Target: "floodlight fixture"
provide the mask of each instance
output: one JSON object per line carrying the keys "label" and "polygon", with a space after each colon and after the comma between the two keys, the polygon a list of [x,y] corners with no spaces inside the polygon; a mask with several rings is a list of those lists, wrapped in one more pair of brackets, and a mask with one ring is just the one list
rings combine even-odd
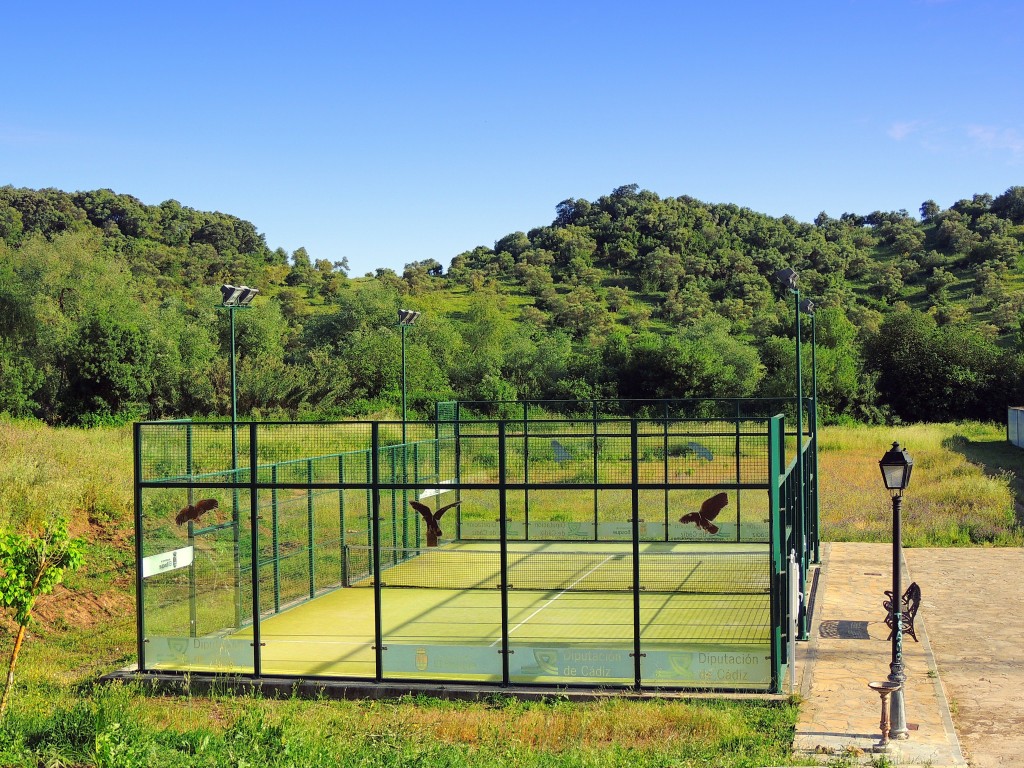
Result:
{"label": "floodlight fixture", "polygon": [[420,315],[420,312],[406,309],[398,309],[398,320],[400,325],[405,326],[412,325]]}
{"label": "floodlight fixture", "polygon": [[773,276],[779,283],[791,291],[797,291],[797,273],[791,268],[785,268],[775,272]]}
{"label": "floodlight fixture", "polygon": [[240,286],[235,286],[228,284],[221,286],[222,300],[222,305],[226,307],[245,307],[250,305],[255,295],[259,293],[258,289],[249,287],[244,285]]}
{"label": "floodlight fixture", "polygon": [[813,317],[815,313],[815,305],[813,301],[809,299],[803,299],[800,304],[800,310],[805,314],[809,316]]}
{"label": "floodlight fixture", "polygon": [[242,291],[238,299],[238,305],[242,307],[249,306],[256,295],[259,293],[258,289],[246,286],[242,286]]}
{"label": "floodlight fixture", "polygon": [[242,286],[237,287],[229,284],[221,285],[222,301],[222,306],[233,306],[237,305],[238,299],[243,290]]}

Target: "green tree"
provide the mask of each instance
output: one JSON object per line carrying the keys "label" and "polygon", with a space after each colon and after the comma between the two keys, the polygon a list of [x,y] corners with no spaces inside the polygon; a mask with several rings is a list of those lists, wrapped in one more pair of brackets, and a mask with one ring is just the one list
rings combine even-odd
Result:
{"label": "green tree", "polygon": [[66,520],[54,519],[47,522],[40,531],[23,534],[8,533],[0,536],[0,607],[11,610],[18,628],[11,654],[3,696],[0,700],[0,719],[4,715],[13,689],[15,668],[32,616],[32,611],[39,596],[49,594],[63,579],[66,572],[77,570],[84,560],[84,540],[69,537]]}

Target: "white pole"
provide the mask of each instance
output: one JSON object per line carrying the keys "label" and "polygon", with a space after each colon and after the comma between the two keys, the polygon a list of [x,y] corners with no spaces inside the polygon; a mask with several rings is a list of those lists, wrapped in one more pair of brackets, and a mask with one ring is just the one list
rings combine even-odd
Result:
{"label": "white pole", "polygon": [[789,561],[789,624],[788,629],[789,651],[788,655],[790,679],[790,695],[796,694],[796,655],[797,621],[803,596],[800,583],[800,568],[795,550],[791,550]]}

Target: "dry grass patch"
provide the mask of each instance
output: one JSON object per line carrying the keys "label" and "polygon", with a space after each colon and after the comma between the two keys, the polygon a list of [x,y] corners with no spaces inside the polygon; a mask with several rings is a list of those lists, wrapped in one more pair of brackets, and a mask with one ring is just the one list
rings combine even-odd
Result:
{"label": "dry grass patch", "polygon": [[977,423],[916,425],[896,427],[832,427],[822,428],[819,461],[822,534],[824,539],[847,541],[891,541],[892,503],[882,484],[878,461],[895,439],[914,457],[913,475],[903,503],[904,545],[912,546],[1020,545],[1024,540],[1015,510],[1014,492],[1018,478],[991,457],[1006,456],[1006,451],[1017,451],[1006,443],[1004,427]]}

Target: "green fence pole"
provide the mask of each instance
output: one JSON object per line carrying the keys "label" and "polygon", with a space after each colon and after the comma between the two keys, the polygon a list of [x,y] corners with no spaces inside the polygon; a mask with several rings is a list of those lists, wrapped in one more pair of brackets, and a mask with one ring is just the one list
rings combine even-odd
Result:
{"label": "green fence pole", "polygon": [[669,424],[670,412],[669,403],[666,401],[663,412],[663,465],[663,480],[665,485],[664,492],[664,518],[665,540],[668,541],[669,513],[670,502],[669,481]]}
{"label": "green fence pole", "polygon": [[640,508],[639,499],[638,433],[637,419],[632,418],[630,431],[631,443],[631,464],[632,550],[633,634],[633,653],[630,654],[634,661],[634,688],[640,690],[642,684],[641,659],[643,655],[641,651],[641,619],[640,586],[639,513]]}
{"label": "green fence pole", "polygon": [[[194,557],[189,566],[189,600],[190,622],[190,637],[196,637],[198,620],[197,605],[196,562]],[[192,483],[193,467],[193,436],[192,423],[187,423],[186,428],[186,473]],[[190,520],[187,527],[189,544],[193,549],[193,555],[195,546],[194,527],[194,521]],[[188,497],[187,501],[190,506],[194,504],[194,488],[190,485],[188,489]]]}
{"label": "green fence pole", "polygon": [[594,484],[593,497],[594,542],[599,540],[598,528],[599,524],[598,473],[598,408],[597,401],[593,401],[591,417],[592,417],[592,475]]}
{"label": "green fence pole", "polygon": [[393,486],[396,481],[397,475],[397,457],[395,448],[391,446],[388,451],[390,458],[390,477],[389,481],[391,484],[390,494],[391,500],[391,534],[392,562],[397,563],[398,536],[397,513],[397,495]]}
{"label": "green fence pole", "polygon": [[140,672],[146,671],[145,646],[145,615],[144,582],[142,574],[142,563],[144,552],[143,543],[144,533],[142,509],[143,497],[141,484],[142,480],[142,435],[141,424],[135,422],[133,429],[134,454],[133,458],[134,470],[134,504],[136,583],[136,631],[138,666]]}
{"label": "green fence pole", "polygon": [[509,646],[508,559],[507,532],[507,482],[506,473],[507,469],[506,452],[506,421],[499,421],[498,445],[499,517],[499,555],[501,598],[501,647],[500,651],[502,658],[502,686],[508,686],[510,681]]}
{"label": "green fence pole", "polygon": [[530,474],[529,457],[529,417],[528,402],[523,402],[523,443],[524,465],[524,488],[523,492],[524,510],[524,534],[525,540],[529,541],[530,537],[529,524],[530,526],[529,503],[530,492],[528,487]]}
{"label": "green fence pole", "polygon": [[261,615],[259,579],[258,504],[258,483],[257,470],[258,462],[257,439],[257,424],[253,421],[250,425],[250,449],[249,453],[250,473],[250,546],[252,603],[253,657],[253,676],[258,679],[262,673]]}
{"label": "green fence pole", "polygon": [[771,693],[781,693],[782,676],[782,628],[785,622],[785,608],[788,594],[785,561],[783,555],[784,525],[780,491],[780,478],[784,457],[779,449],[784,443],[784,423],[782,417],[776,416],[768,420],[768,477],[770,552],[772,574],[770,600],[772,621],[770,640],[771,674],[770,687]]}
{"label": "green fence pole", "polygon": [[369,464],[371,472],[371,508],[369,518],[371,522],[372,542],[372,566],[374,590],[374,643],[373,648],[375,655],[375,680],[380,683],[383,678],[382,600],[381,591],[380,542],[379,520],[380,514],[379,442],[379,422],[373,422],[371,426],[371,451]]}
{"label": "green fence pole", "polygon": [[[413,476],[414,484],[418,485],[420,481],[419,472],[419,442],[413,443],[413,457],[414,461],[413,472]],[[420,540],[420,526],[421,516],[418,514],[414,516],[413,524],[414,546],[419,548]],[[413,493],[414,497],[417,495],[418,491],[414,489]],[[440,487],[440,478],[437,476],[438,487]],[[404,507],[408,510],[408,504]]]}
{"label": "green fence pole", "polygon": [[738,487],[742,481],[741,456],[741,401],[737,399],[735,403],[735,460],[737,491],[736,492],[736,542],[742,542],[742,518],[741,514],[742,492]]}
{"label": "green fence pole", "polygon": [[345,492],[344,486],[345,482],[344,455],[338,455],[338,482],[340,487],[338,492],[339,504],[339,528],[340,564],[339,583],[344,585],[346,580],[345,575],[347,572],[346,562],[347,552],[347,534],[346,525]]}
{"label": "green fence pole", "polygon": [[275,612],[279,612],[281,603],[280,576],[280,553],[279,530],[279,504],[277,482],[278,484],[278,466],[276,462],[271,468],[271,480],[272,484],[271,499],[271,519],[273,563],[274,602]]}
{"label": "green fence pole", "polygon": [[313,465],[312,460],[307,460],[307,524],[308,528],[307,535],[308,564],[309,574],[309,595],[310,599],[315,598],[315,568],[314,545],[314,502],[313,491],[311,487],[313,480]]}
{"label": "green fence pole", "polygon": [[[368,487],[366,491],[367,531],[367,543],[372,543],[373,539],[373,535],[372,528],[373,493],[372,489]],[[364,452],[365,468],[365,482],[370,484],[373,478],[372,455],[371,451]]]}

